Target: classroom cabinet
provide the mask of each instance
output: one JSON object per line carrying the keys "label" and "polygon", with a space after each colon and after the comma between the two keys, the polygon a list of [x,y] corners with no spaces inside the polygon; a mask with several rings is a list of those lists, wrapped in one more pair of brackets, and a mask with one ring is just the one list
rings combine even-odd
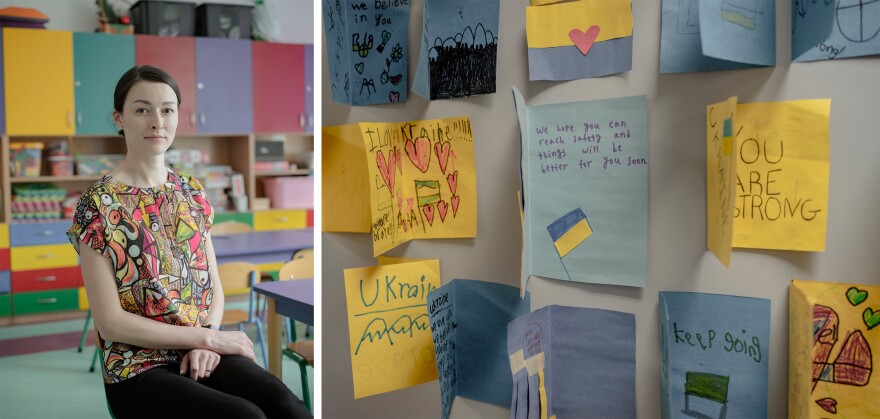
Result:
{"label": "classroom cabinet", "polygon": [[245,133],[253,131],[253,69],[251,65],[252,41],[246,40],[211,38],[196,38],[196,69],[199,133]]}
{"label": "classroom cabinet", "polygon": [[136,61],[137,65],[151,65],[161,68],[170,74],[178,84],[181,95],[181,102],[178,112],[178,121],[177,134],[189,134],[198,132],[197,98],[196,91],[196,45],[195,38],[189,37],[165,37],[153,35],[135,35],[135,41]]}
{"label": "classroom cabinet", "polygon": [[302,132],[306,125],[304,85],[304,45],[285,44],[264,42],[253,42],[253,71],[256,76],[253,82],[253,97],[254,131],[259,132]]}
{"label": "classroom cabinet", "polygon": [[72,32],[13,28],[3,28],[3,37],[6,131],[9,135],[71,135],[75,133],[74,114],[73,58]]}
{"label": "classroom cabinet", "polygon": [[100,33],[73,33],[74,55],[74,77],[76,116],[76,133],[88,135],[115,135],[118,130],[112,118],[115,81],[135,64],[135,43],[133,35],[116,35]]}
{"label": "classroom cabinet", "polygon": [[305,91],[305,132],[314,132],[314,45],[305,45],[304,48],[304,83],[303,83]]}

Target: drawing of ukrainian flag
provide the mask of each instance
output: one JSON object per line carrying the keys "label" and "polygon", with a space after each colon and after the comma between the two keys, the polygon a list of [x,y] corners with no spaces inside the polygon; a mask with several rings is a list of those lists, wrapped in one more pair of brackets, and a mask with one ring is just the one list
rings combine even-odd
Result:
{"label": "drawing of ukrainian flag", "polygon": [[440,202],[440,188],[439,181],[419,181],[415,181],[418,206],[421,207],[431,205]]}
{"label": "drawing of ukrainian flag", "polygon": [[732,118],[728,118],[724,120],[723,126],[722,147],[722,153],[724,156],[728,156],[732,154],[733,146],[732,122]]}
{"label": "drawing of ukrainian flag", "polygon": [[579,208],[577,208],[559,218],[547,227],[548,231],[560,257],[564,257],[576,247],[585,241],[592,234],[592,230],[587,220],[585,213]]}

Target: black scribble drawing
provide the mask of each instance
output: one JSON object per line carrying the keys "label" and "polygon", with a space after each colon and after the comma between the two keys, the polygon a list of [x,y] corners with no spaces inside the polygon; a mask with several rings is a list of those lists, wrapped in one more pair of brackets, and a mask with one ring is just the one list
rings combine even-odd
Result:
{"label": "black scribble drawing", "polygon": [[482,94],[496,93],[496,59],[498,38],[490,31],[485,29],[482,24],[478,24],[475,28],[467,27],[461,32],[452,37],[445,39],[436,38],[433,47],[428,51],[429,57],[430,81],[430,99],[444,99]]}

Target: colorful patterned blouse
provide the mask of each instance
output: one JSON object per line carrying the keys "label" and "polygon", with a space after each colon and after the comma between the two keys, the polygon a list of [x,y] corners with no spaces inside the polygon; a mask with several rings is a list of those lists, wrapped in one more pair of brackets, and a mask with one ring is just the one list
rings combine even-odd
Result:
{"label": "colorful patterned blouse", "polygon": [[[209,274],[204,239],[213,221],[213,209],[207,201],[203,187],[196,179],[168,169],[167,182],[159,188],[134,188],[110,176],[106,176],[83,193],[77,207],[72,226],[67,233],[76,250],[80,252],[80,240],[109,259],[114,272],[122,309],[167,324],[195,327],[201,326],[212,303],[213,287]],[[118,342],[106,341],[99,336],[99,342],[104,351],[103,366],[105,384],[119,382],[157,366],[179,362],[180,353],[176,350],[149,349]]]}

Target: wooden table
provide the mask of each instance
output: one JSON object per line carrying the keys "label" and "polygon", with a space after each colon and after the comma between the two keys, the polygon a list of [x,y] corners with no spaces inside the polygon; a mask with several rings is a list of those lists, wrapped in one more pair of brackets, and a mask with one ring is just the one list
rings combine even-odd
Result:
{"label": "wooden table", "polygon": [[282,322],[281,315],[310,325],[314,325],[314,279],[301,279],[259,283],[254,286],[254,291],[267,297],[268,301],[268,326],[267,330],[268,340],[268,360],[269,372],[281,379],[281,348]]}

